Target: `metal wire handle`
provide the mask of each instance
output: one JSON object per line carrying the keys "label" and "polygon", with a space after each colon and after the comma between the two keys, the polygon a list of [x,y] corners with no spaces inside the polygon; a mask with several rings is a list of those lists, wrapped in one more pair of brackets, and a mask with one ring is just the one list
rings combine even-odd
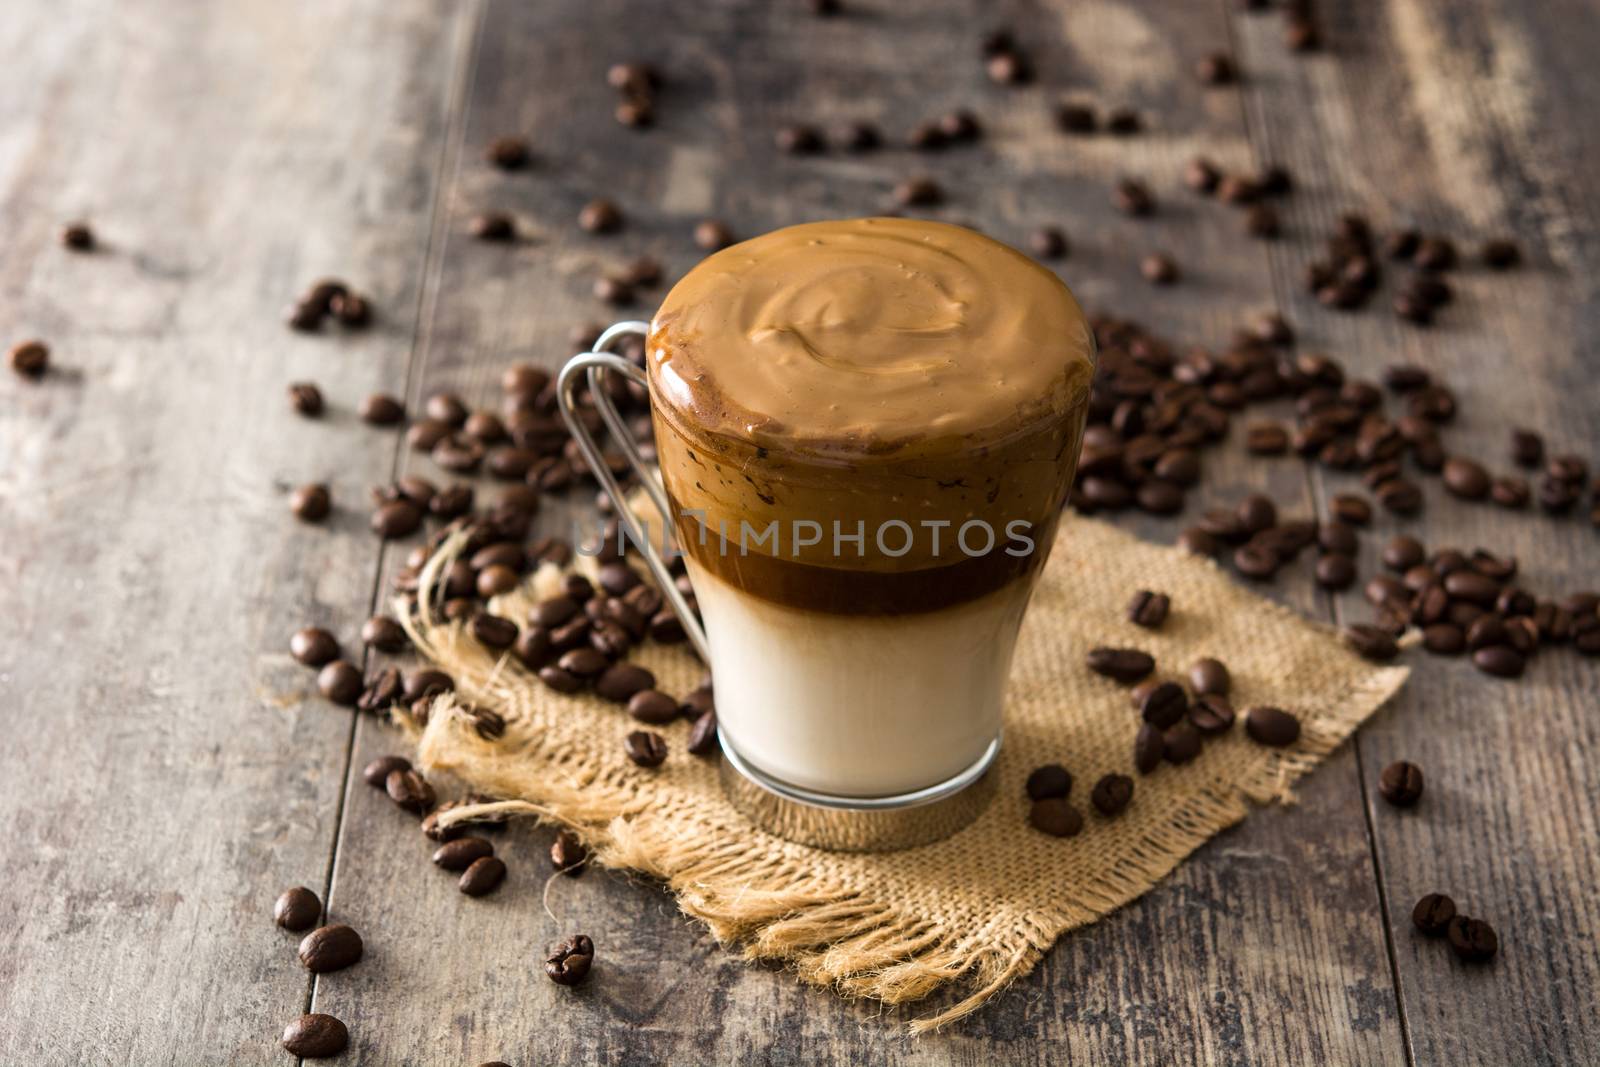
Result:
{"label": "metal wire handle", "polygon": [[594,404],[661,517],[664,531],[672,527],[672,509],[663,489],[648,468],[632,436],[603,386],[605,372],[616,372],[648,389],[648,378],[642,370],[606,349],[619,337],[631,334],[647,337],[649,324],[639,321],[625,321],[612,325],[600,335],[591,351],[574,355],[563,367],[558,377],[557,392],[561,414],[589,467],[613,503],[616,516],[644,557],[663,595],[679,619],[702,661],[710,666],[709,646],[702,625],[684,598],[647,532],[627,503],[626,497],[589,429],[578,416],[577,391],[581,380],[586,380]]}

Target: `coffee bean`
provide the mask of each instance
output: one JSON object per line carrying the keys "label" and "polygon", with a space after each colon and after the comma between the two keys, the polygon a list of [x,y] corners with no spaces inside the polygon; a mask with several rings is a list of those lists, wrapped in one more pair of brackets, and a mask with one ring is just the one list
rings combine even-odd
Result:
{"label": "coffee bean", "polygon": [[277,899],[274,906],[274,921],[279,927],[297,932],[309,929],[321,915],[321,902],[313,891],[304,887],[294,887],[283,892]]}
{"label": "coffee bean", "polygon": [[408,704],[424,698],[435,696],[454,689],[454,682],[450,675],[435,669],[418,669],[407,677],[402,697]]}
{"label": "coffee bean", "polygon": [[1260,422],[1250,425],[1246,430],[1245,446],[1250,453],[1256,455],[1281,455],[1287,451],[1289,443],[1289,434],[1279,422]]}
{"label": "coffee bean", "polygon": [[1279,236],[1282,228],[1279,214],[1276,208],[1268,204],[1257,203],[1249,207],[1245,215],[1245,230],[1248,235],[1263,239],[1271,239]]}
{"label": "coffee bean", "polygon": [[1452,949],[1458,958],[1466,962],[1488,962],[1498,953],[1498,938],[1493,928],[1485,921],[1457,914],[1447,924],[1446,935]]}
{"label": "coffee bean", "polygon": [[1032,69],[1026,58],[1018,53],[1009,51],[995,53],[986,60],[985,69],[991,81],[1000,85],[1020,85],[1028,83],[1032,78]]}
{"label": "coffee bean", "polygon": [[1137,502],[1141,509],[1148,513],[1158,515],[1172,515],[1182,510],[1184,499],[1183,491],[1176,486],[1158,479],[1149,479],[1140,485],[1135,495]]}
{"label": "coffee bean", "polygon": [[493,140],[486,150],[485,157],[491,164],[503,170],[516,170],[526,166],[530,158],[527,142],[518,137],[506,136]]}
{"label": "coffee bean", "polygon": [[1036,829],[1051,836],[1064,838],[1075,836],[1082,831],[1084,820],[1082,814],[1061,797],[1050,797],[1035,800],[1030,809],[1029,822]]}
{"label": "coffee bean", "polygon": [[1239,528],[1247,535],[1254,534],[1272,527],[1277,521],[1277,509],[1271,498],[1261,494],[1252,494],[1243,499],[1236,509],[1235,514]]}
{"label": "coffee bean", "polygon": [[483,896],[495,890],[505,879],[508,870],[504,861],[493,855],[486,855],[476,859],[467,867],[458,880],[458,888],[463,894],[473,897]]}
{"label": "coffee bean", "polygon": [[1145,257],[1141,262],[1140,270],[1143,277],[1152,284],[1167,285],[1175,283],[1181,277],[1178,265],[1170,256],[1163,253],[1153,253]]}
{"label": "coffee bean", "polygon": [[1357,574],[1355,561],[1351,556],[1341,553],[1328,553],[1321,556],[1317,561],[1314,572],[1318,585],[1325,589],[1336,590],[1348,589],[1354,582]]}
{"label": "coffee bean", "polygon": [[71,222],[61,228],[59,238],[62,245],[69,250],[83,252],[92,250],[95,246],[95,236],[90,226],[84,222]]}
{"label": "coffee bean", "polygon": [[1137,180],[1125,179],[1118,182],[1113,188],[1113,204],[1118,210],[1127,215],[1135,217],[1149,216],[1154,211],[1155,201],[1147,186]]}
{"label": "coffee bean", "polygon": [[1501,592],[1501,583],[1474,571],[1466,570],[1455,570],[1444,577],[1444,587],[1451,597],[1485,607],[1492,607]]}
{"label": "coffee bean", "polygon": [[651,672],[635,664],[619,663],[606,668],[595,681],[595,691],[601,698],[618,703],[628,704],[634,696],[653,689],[655,678]]}
{"label": "coffee bean", "polygon": [[653,104],[647,99],[635,98],[621,101],[616,105],[613,114],[617,122],[625,127],[636,128],[644,128],[653,124],[654,118]]}
{"label": "coffee bean", "polygon": [[1221,548],[1220,544],[1214,536],[1206,531],[1197,527],[1192,527],[1183,531],[1180,535],[1177,543],[1183,550],[1192,554],[1214,557]]}
{"label": "coffee bean", "polygon": [[691,728],[687,748],[690,753],[697,756],[711,755],[719,750],[719,740],[715,712],[708,709],[696,718]]}
{"label": "coffee bean", "polygon": [[1145,721],[1140,726],[1136,734],[1134,749],[1134,764],[1139,773],[1146,775],[1151,773],[1158,767],[1164,756],[1164,733],[1159,727]]}
{"label": "coffee bean", "polygon": [[1097,781],[1091,792],[1091,803],[1103,815],[1109,817],[1117,815],[1125,809],[1132,800],[1134,788],[1133,779],[1125,775],[1110,772]]}
{"label": "coffee bean", "polygon": [[1087,658],[1088,667],[1097,673],[1126,685],[1136,682],[1149,675],[1154,668],[1154,660],[1150,655],[1139,650],[1100,647],[1089,651]]}
{"label": "coffee bean", "polygon": [[1188,697],[1182,687],[1173,682],[1161,682],[1152,686],[1143,696],[1139,704],[1139,711],[1143,720],[1165,730],[1173,726],[1183,718],[1188,708]]}
{"label": "coffee bean", "polygon": [[18,376],[28,379],[38,379],[44,375],[49,366],[50,350],[46,344],[37,340],[26,340],[13,345],[8,351],[8,364]]}
{"label": "coffee bean", "polygon": [[1491,484],[1489,494],[1491,501],[1499,506],[1509,509],[1518,509],[1526,507],[1532,496],[1528,484],[1525,479],[1509,476],[1495,477]]}
{"label": "coffee bean", "polygon": [[1129,620],[1139,626],[1151,629],[1159,628],[1165,621],[1170,611],[1170,599],[1167,594],[1142,590],[1136,593],[1127,610]]}
{"label": "coffee bean", "polygon": [[1309,12],[1302,9],[1291,11],[1285,21],[1284,33],[1286,46],[1293,52],[1300,53],[1315,51],[1320,48],[1321,42],[1320,28]]}
{"label": "coffee bean", "polygon": [[493,846],[487,839],[479,837],[459,837],[444,844],[433,853],[432,862],[441,868],[453,872],[465,870],[479,859],[495,854]]}
{"label": "coffee bean", "polygon": [[1353,494],[1337,494],[1330,501],[1330,512],[1340,520],[1354,526],[1366,526],[1371,522],[1372,510],[1370,503],[1364,498]]}
{"label": "coffee bean", "polygon": [[1275,574],[1281,562],[1279,555],[1275,551],[1252,542],[1236,550],[1233,556],[1234,566],[1245,576],[1257,579],[1267,579]]}
{"label": "coffee bean", "polygon": [[1412,912],[1413,924],[1424,934],[1431,937],[1444,936],[1449,925],[1456,915],[1456,907],[1454,901],[1447,895],[1436,893],[1429,893],[1419,899]]}
{"label": "coffee bean", "polygon": [[906,145],[915,150],[927,151],[941,148],[947,145],[950,139],[938,123],[930,121],[924,121],[916,125],[907,136]]}
{"label": "coffee bean", "polygon": [[333,1016],[322,1013],[304,1014],[286,1027],[282,1034],[281,1045],[293,1056],[311,1059],[327,1058],[339,1055],[347,1049],[349,1039],[348,1030],[345,1024]]}
{"label": "coffee bean", "polygon": [[1217,86],[1232,84],[1236,79],[1236,70],[1230,57],[1222,53],[1215,53],[1202,58],[1196,65],[1196,76],[1204,85]]}
{"label": "coffee bean", "polygon": [[331,510],[331,495],[327,486],[322,484],[310,484],[297,488],[292,494],[290,500],[290,508],[295,517],[305,522],[311,523],[318,522],[327,517]]}
{"label": "coffee bean", "polygon": [[834,144],[843,151],[855,153],[870,151],[879,148],[882,143],[882,137],[877,127],[867,122],[858,121],[848,123],[836,130],[833,137]]}
{"label": "coffee bean", "polygon": [[1106,130],[1114,135],[1125,136],[1136,134],[1142,131],[1143,123],[1139,113],[1131,108],[1119,107],[1111,110],[1107,115]]}
{"label": "coffee bean", "polygon": [[1394,637],[1379,627],[1366,624],[1355,623],[1345,627],[1342,634],[1346,644],[1359,655],[1368,660],[1375,662],[1386,662],[1393,659],[1398,653],[1399,649]]}
{"label": "coffee bean", "polygon": [[383,505],[373,512],[369,524],[372,530],[384,540],[393,540],[408,536],[416,531],[421,525],[423,512],[416,505],[404,500],[396,500]]}
{"label": "coffee bean", "polygon": [[397,755],[387,755],[373,760],[363,769],[363,780],[370,786],[381,789],[385,788],[388,775],[393,771],[409,771],[412,765],[409,760]]}
{"label": "coffee bean", "polygon": [[540,667],[537,672],[541,681],[550,688],[560,693],[569,694],[575,693],[582,689],[585,684],[584,679],[554,664]]}
{"label": "coffee bean", "polygon": [[1056,259],[1064,257],[1068,253],[1069,244],[1064,234],[1059,228],[1047,226],[1033,231],[1029,238],[1030,249],[1035,256],[1042,259]]}
{"label": "coffee bean", "polygon": [[1513,240],[1501,238],[1486,241],[1481,248],[1480,257],[1485,265],[1492,269],[1503,270],[1516,265],[1521,257],[1519,248]]}
{"label": "coffee bean", "polygon": [[1284,747],[1294,743],[1300,735],[1300,722],[1293,714],[1278,708],[1269,706],[1255,706],[1246,711],[1245,726],[1247,735],[1258,743],[1272,747]]}
{"label": "coffee bean", "polygon": [[943,201],[943,191],[937,182],[927,177],[914,177],[905,180],[896,185],[893,192],[894,201],[903,206],[935,206]]}
{"label": "coffee bean", "polygon": [[1030,799],[1037,801],[1049,798],[1064,798],[1069,794],[1073,780],[1071,775],[1062,765],[1053,763],[1038,767],[1029,774],[1025,784],[1026,791]]}
{"label": "coffee bean", "polygon": [[503,650],[512,647],[519,634],[519,630],[515,623],[508,619],[483,612],[473,618],[470,628],[474,639],[487,648],[494,650]]}
{"label": "coffee bean", "polygon": [[1435,654],[1444,655],[1456,655],[1465,649],[1466,641],[1462,628],[1450,623],[1435,623],[1424,627],[1422,634],[1422,642],[1425,649]]}
{"label": "coffee bean", "polygon": [[1397,515],[1408,516],[1416,514],[1421,508],[1423,500],[1420,488],[1415,483],[1403,478],[1396,478],[1377,487],[1375,494],[1378,501],[1385,509]]}
{"label": "coffee bean", "polygon": [[1473,664],[1481,671],[1497,677],[1512,678],[1518,677],[1523,673],[1526,663],[1524,656],[1508,645],[1493,645],[1478,649],[1472,655]]}
{"label": "coffee bean", "polygon": [[584,981],[591,970],[595,951],[591,938],[578,933],[555,945],[547,958],[545,967],[546,973],[557,985],[574,986]]}
{"label": "coffee bean", "polygon": [[1184,174],[1184,182],[1191,190],[1208,195],[1215,192],[1221,179],[1221,173],[1211,161],[1203,157],[1196,157],[1187,163]]}
{"label": "coffee bean", "polygon": [[1069,103],[1056,108],[1055,116],[1057,126],[1064,132],[1074,134],[1092,134],[1098,127],[1098,120],[1092,107],[1083,104]]}
{"label": "coffee bean", "polygon": [[291,405],[298,414],[310,418],[315,418],[321,415],[324,409],[324,402],[321,390],[312,382],[299,382],[290,384],[288,391]]}
{"label": "coffee bean", "polygon": [[1403,760],[1394,762],[1383,768],[1379,780],[1379,791],[1385,800],[1397,807],[1411,807],[1421,798],[1424,787],[1424,778],[1421,769],[1412,763]]}
{"label": "coffee bean", "polygon": [[1490,476],[1483,466],[1472,460],[1462,457],[1450,457],[1445,462],[1442,473],[1444,483],[1448,491],[1459,498],[1472,500],[1481,499],[1488,494],[1490,487]]}
{"label": "coffee bean", "polygon": [[410,769],[394,769],[385,777],[385,789],[391,800],[400,808],[421,815],[434,806],[437,797],[433,788],[420,773]]}
{"label": "coffee bean", "polygon": [[571,830],[561,830],[555,837],[549,852],[551,863],[554,869],[571,877],[581,874],[589,854],[576,835]]}
{"label": "coffee bean", "polygon": [[598,573],[599,584],[607,592],[614,596],[621,596],[642,582],[637,571],[623,563],[609,563],[602,566]]}
{"label": "coffee bean", "polygon": [[326,973],[339,970],[352,965],[361,959],[364,951],[363,941],[357,932],[347,925],[337,924],[318,928],[305,936],[298,946],[298,956],[303,965],[312,973]]}
{"label": "coffee bean", "polygon": [[469,233],[478,240],[499,242],[510,241],[516,236],[515,223],[510,215],[500,211],[491,211],[477,214],[470,219],[468,226]]}
{"label": "coffee bean", "polygon": [[317,676],[317,685],[319,693],[326,699],[344,706],[354,706],[362,693],[363,681],[360,670],[345,660],[335,659],[322,667]]}
{"label": "coffee bean", "polygon": [[340,648],[337,639],[327,630],[316,627],[305,627],[295,632],[290,639],[290,652],[294,659],[306,666],[320,667],[339,658]]}
{"label": "coffee bean", "polygon": [[1166,760],[1175,765],[1180,765],[1191,761],[1199,755],[1202,745],[1202,738],[1198,729],[1188,721],[1181,721],[1165,730],[1163,737],[1163,755]]}
{"label": "coffee bean", "polygon": [[665,740],[658,734],[652,731],[633,731],[626,736],[624,743],[624,750],[629,759],[640,767],[651,768],[657,767],[666,759],[668,752]]}
{"label": "coffee bean", "polygon": [[609,659],[592,648],[576,648],[562,654],[557,662],[559,668],[583,680],[588,681],[596,678],[609,667]]}
{"label": "coffee bean", "polygon": [[1511,453],[1514,463],[1526,468],[1536,468],[1542,463],[1545,449],[1543,438],[1535,431],[1524,429],[1513,429],[1511,440]]}
{"label": "coffee bean", "polygon": [[615,232],[623,226],[623,216],[621,210],[611,200],[598,198],[588,202],[581,210],[578,219],[580,228],[590,233],[607,234]]}
{"label": "coffee bean", "polygon": [[1391,569],[1398,571],[1404,571],[1421,563],[1425,557],[1425,547],[1415,538],[1405,535],[1395,535],[1383,549],[1382,557],[1384,564]]}
{"label": "coffee bean", "polygon": [[1258,199],[1261,194],[1260,188],[1252,178],[1242,175],[1226,175],[1221,178],[1216,190],[1217,198],[1227,204],[1235,206],[1247,205]]}
{"label": "coffee bean", "polygon": [[1202,735],[1214,735],[1224,733],[1231,729],[1235,721],[1236,713],[1230,702],[1223,696],[1215,694],[1201,694],[1195,698],[1188,711],[1188,720]]}
{"label": "coffee bean", "polygon": [[1510,644],[1510,640],[1505,622],[1497,615],[1485,614],[1472,622],[1466,629],[1466,645],[1469,650],[1474,651],[1495,645]]}

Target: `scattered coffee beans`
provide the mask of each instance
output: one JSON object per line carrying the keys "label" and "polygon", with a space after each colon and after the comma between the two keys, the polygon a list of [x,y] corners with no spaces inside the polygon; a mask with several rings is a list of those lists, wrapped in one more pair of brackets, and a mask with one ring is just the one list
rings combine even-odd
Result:
{"label": "scattered coffee beans", "polygon": [[1300,721],[1289,712],[1270,706],[1256,706],[1246,711],[1245,726],[1247,735],[1258,743],[1272,747],[1284,747],[1292,744],[1298,739],[1300,732]]}
{"label": "scattered coffee beans", "polygon": [[1029,822],[1036,829],[1051,836],[1060,837],[1072,837],[1081,832],[1084,822],[1082,814],[1062,797],[1049,797],[1034,801],[1030,809]]}
{"label": "scattered coffee beans", "polygon": [[1144,628],[1157,629],[1165,622],[1170,610],[1170,599],[1167,594],[1142,590],[1136,593],[1127,610],[1129,621]]}
{"label": "scattered coffee beans", "polygon": [[307,930],[313,926],[321,914],[321,902],[313,891],[304,887],[294,887],[283,892],[277,899],[274,906],[274,921],[279,927],[296,932]]}
{"label": "scattered coffee beans", "polygon": [[474,897],[486,895],[496,889],[505,879],[507,872],[506,864],[496,856],[488,855],[474,860],[462,874],[458,882],[458,888],[463,894]]}
{"label": "scattered coffee beans", "polygon": [[300,961],[306,968],[314,973],[325,973],[339,970],[352,965],[361,959],[364,951],[363,941],[357,932],[347,925],[337,924],[319,928],[306,935],[299,944],[298,953]]}
{"label": "scattered coffee beans", "polygon": [[1091,803],[1103,815],[1109,817],[1121,813],[1132,800],[1134,785],[1133,779],[1125,775],[1112,773],[1104,776],[1097,781],[1091,792]]}
{"label": "scattered coffee beans", "polygon": [[559,985],[574,986],[584,981],[590,972],[594,957],[594,946],[589,936],[578,934],[570,937],[553,947],[546,961],[546,974]]}
{"label": "scattered coffee beans", "polygon": [[1037,768],[1029,774],[1025,786],[1028,796],[1035,801],[1051,798],[1060,798],[1068,795],[1072,785],[1072,776],[1061,764],[1047,764]]}
{"label": "scattered coffee beans", "polygon": [[1415,764],[1402,760],[1389,764],[1380,772],[1379,791],[1385,800],[1397,807],[1411,807],[1421,798],[1424,786],[1423,772]]}
{"label": "scattered coffee beans", "polygon": [[632,762],[641,767],[652,768],[659,766],[666,759],[668,752],[665,740],[658,734],[652,731],[633,731],[626,736],[624,743],[625,754]]}
{"label": "scattered coffee beans", "polygon": [[1089,669],[1123,684],[1133,684],[1148,676],[1154,669],[1154,659],[1148,654],[1139,650],[1101,647],[1089,651],[1087,659]]}
{"label": "scattered coffee beans", "polygon": [[334,1016],[322,1013],[310,1013],[301,1016],[286,1027],[282,1035],[281,1043],[285,1050],[295,1056],[311,1059],[327,1058],[339,1055],[347,1049],[349,1037],[346,1025]]}

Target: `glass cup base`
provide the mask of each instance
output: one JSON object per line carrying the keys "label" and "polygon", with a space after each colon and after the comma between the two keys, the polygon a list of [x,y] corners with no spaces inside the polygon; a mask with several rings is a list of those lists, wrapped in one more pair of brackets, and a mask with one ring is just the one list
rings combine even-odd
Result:
{"label": "glass cup base", "polygon": [[930,844],[948,837],[970,824],[986,807],[995,793],[997,776],[989,771],[1001,747],[998,733],[977,761],[948,780],[914,792],[882,797],[838,797],[803,789],[772,778],[740,757],[720,730],[722,753],[720,776],[724,793],[737,810],[760,829],[799,844],[836,851],[863,852],[894,851]]}

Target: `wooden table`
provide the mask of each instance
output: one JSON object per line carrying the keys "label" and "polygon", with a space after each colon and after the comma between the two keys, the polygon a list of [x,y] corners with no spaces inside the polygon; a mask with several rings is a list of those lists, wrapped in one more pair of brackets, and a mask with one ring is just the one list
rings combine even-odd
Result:
{"label": "wooden table", "polygon": [[[365,528],[367,487],[429,464],[353,415],[362,395],[453,390],[488,404],[513,357],[559,364],[573,324],[612,317],[588,293],[597,271],[648,250],[677,274],[695,262],[694,222],[718,216],[745,236],[797,220],[880,211],[895,180],[926,171],[951,192],[940,212],[1017,243],[1042,222],[1065,226],[1074,248],[1060,270],[1090,307],[1140,317],[1176,340],[1220,346],[1250,310],[1277,306],[1295,323],[1303,350],[1330,352],[1361,374],[1413,359],[1447,376],[1463,399],[1449,445],[1504,467],[1508,424],[1541,425],[1559,447],[1600,456],[1593,380],[1600,327],[1600,123],[1600,20],[1578,2],[1363,0],[1324,4],[1324,52],[1291,55],[1278,16],[1211,2],[847,0],[847,15],[819,20],[797,2],[279,0],[221,5],[129,0],[11,4],[0,25],[0,346],[36,334],[53,344],[56,369],[41,383],[0,380],[0,687],[3,694],[0,1063],[282,1063],[275,1035],[312,1006],[347,1020],[360,1064],[582,1063],[1589,1064],[1600,1062],[1600,730],[1594,665],[1565,650],[1541,656],[1519,685],[1484,679],[1463,662],[1419,657],[1406,692],[1303,785],[1300,804],[1224,832],[1145,898],[1057,945],[1040,969],[970,1021],[914,1042],[873,1004],[851,1004],[724,952],[652,885],[602,873],[554,886],[552,907],[600,941],[607,979],[573,994],[547,982],[537,958],[556,930],[539,905],[547,830],[519,828],[506,841],[514,878],[496,897],[472,902],[429,867],[414,825],[358,779],[364,762],[399,745],[391,727],[319,701],[285,649],[289,632],[312,621],[353,639],[404,549],[384,549]],[[1460,298],[1432,331],[1402,325],[1385,306],[1345,315],[1318,307],[1298,280],[1336,218],[1350,209],[1475,240],[1514,233],[1529,262],[1512,273],[1459,272]],[[1449,499],[1430,481],[1425,517],[1390,528],[1517,553],[1533,588],[1556,593],[1592,583],[1600,557],[1586,519],[1517,515]],[[983,118],[982,143],[936,155],[782,157],[771,142],[779,122],[871,118],[893,134],[962,104]],[[1280,160],[1294,171],[1282,241],[1249,240],[1236,213],[1181,188],[1182,165],[1198,151],[1235,170]],[[351,971],[313,981],[268,915],[277,891],[303,882],[367,935],[368,959]],[[1353,478],[1245,455],[1237,443],[1207,460],[1206,500],[1264,487],[1308,513]],[[1411,902],[1438,888],[1494,921],[1504,946],[1494,966],[1470,970],[1411,933]],[[380,319],[364,334],[292,335],[280,310],[308,281],[333,273],[372,293]],[[606,65],[633,56],[657,62],[668,78],[652,131],[614,124]],[[1148,130],[1137,137],[1066,138],[1052,127],[1053,104],[1070,95],[1141,110]],[[1001,89],[983,78],[978,37],[1000,23],[1013,27],[1039,71],[1033,87]],[[1403,755],[1428,769],[1426,803],[1402,814],[1375,800],[1376,770]],[[1276,594],[1315,616],[1366,618],[1359,596],[1318,594],[1300,567]],[[1131,221],[1107,209],[1111,181],[1144,176],[1162,203],[1156,220]],[[339,508],[323,528],[289,519],[289,487],[327,478]],[[515,131],[532,136],[537,165],[509,176],[481,162],[488,140]],[[598,240],[574,224],[581,203],[604,192],[628,213],[625,233]],[[467,218],[489,207],[513,211],[527,239],[500,247],[466,237]],[[1138,256],[1160,247],[1180,258],[1185,281],[1158,291],[1138,278]],[[292,416],[283,389],[301,378],[320,382],[332,408],[320,422]],[[1238,58],[1241,87],[1201,89],[1192,64],[1217,49]],[[104,248],[78,256],[58,247],[58,226],[88,217]],[[1149,519],[1140,531],[1170,540],[1181,521]]]}

